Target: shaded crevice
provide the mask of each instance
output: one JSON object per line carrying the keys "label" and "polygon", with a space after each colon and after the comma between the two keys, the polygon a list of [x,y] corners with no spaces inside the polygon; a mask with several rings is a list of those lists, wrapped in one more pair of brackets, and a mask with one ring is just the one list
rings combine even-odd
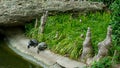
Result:
{"label": "shaded crevice", "polygon": [[3,40],[5,40],[6,36],[1,32],[0,33],[0,41]]}
{"label": "shaded crevice", "polygon": [[25,27],[23,26],[11,26],[7,27],[3,26],[0,26],[0,40],[4,40],[4,42],[7,38],[8,37],[11,35],[15,35],[25,31]]}

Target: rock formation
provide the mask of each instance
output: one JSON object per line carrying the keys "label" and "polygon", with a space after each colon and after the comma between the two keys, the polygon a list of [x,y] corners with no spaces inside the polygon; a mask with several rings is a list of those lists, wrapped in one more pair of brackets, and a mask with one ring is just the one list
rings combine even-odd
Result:
{"label": "rock formation", "polygon": [[93,55],[93,51],[91,39],[91,33],[90,28],[89,26],[86,34],[86,37],[83,43],[83,49],[81,57],[81,61],[85,62],[87,59],[92,57]]}
{"label": "rock formation", "polygon": [[112,36],[112,30],[111,26],[108,26],[107,30],[107,34],[105,39],[102,41],[98,43],[98,53],[94,58],[94,60],[98,61],[99,59],[104,57],[108,55],[108,53],[109,49],[112,44],[112,39],[111,34]]}
{"label": "rock formation", "polygon": [[47,20],[48,12],[47,10],[44,14],[43,12],[43,16],[41,18],[40,31],[40,33],[43,33],[44,31],[45,25]]}
{"label": "rock formation", "polygon": [[37,18],[39,16],[41,16],[39,15],[43,12],[42,9],[42,4],[38,1],[37,3],[36,0],[32,1],[34,0],[1,0],[0,3],[0,26],[4,26],[2,25],[7,26],[13,26],[20,25],[24,25],[24,23],[32,20],[33,19]]}
{"label": "rock formation", "polygon": [[36,18],[35,24],[35,28],[39,27],[38,26],[38,19]]}
{"label": "rock formation", "polygon": [[[76,1],[72,2],[72,4],[68,1],[53,1],[52,0],[46,1],[44,0],[42,3],[42,0],[1,0],[0,3],[0,26],[9,26],[24,25],[25,22],[28,22],[34,19],[39,18],[42,14],[44,10],[50,11],[52,15],[53,13],[54,15],[54,12],[59,12],[73,11],[73,10],[81,12],[86,11],[90,11],[94,10],[94,11],[98,10],[102,10],[105,5],[102,3],[83,1],[80,2]],[[51,11],[55,11],[53,12]]]}

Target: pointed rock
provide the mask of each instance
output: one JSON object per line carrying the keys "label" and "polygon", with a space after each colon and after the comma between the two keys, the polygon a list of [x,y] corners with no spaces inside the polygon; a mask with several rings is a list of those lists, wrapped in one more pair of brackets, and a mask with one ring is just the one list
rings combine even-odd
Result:
{"label": "pointed rock", "polygon": [[97,61],[101,58],[105,57],[106,56],[107,56],[109,49],[112,44],[112,36],[111,38],[112,32],[112,28],[113,27],[109,26],[108,25],[106,38],[102,41],[98,43],[98,53],[95,57],[94,59]]}
{"label": "pointed rock", "polygon": [[81,57],[81,61],[85,62],[88,58],[92,57],[93,53],[93,51],[91,39],[91,33],[90,28],[89,26],[86,34],[86,37],[83,43],[83,49]]}

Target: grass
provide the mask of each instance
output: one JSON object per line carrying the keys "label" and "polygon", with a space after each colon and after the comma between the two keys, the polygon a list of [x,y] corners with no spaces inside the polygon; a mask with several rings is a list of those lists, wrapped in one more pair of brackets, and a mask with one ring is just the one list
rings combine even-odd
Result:
{"label": "grass", "polygon": [[[60,14],[53,16],[49,16],[47,22],[46,27],[45,25],[45,30],[44,34],[38,34],[38,28],[35,29],[34,27],[34,23],[28,24],[26,24],[26,36],[30,37],[31,38],[35,38],[41,42],[42,41],[43,41],[47,42],[48,46],[48,48],[52,51],[56,53],[58,53],[62,55],[67,56],[73,59],[79,59],[80,54],[81,56],[82,48],[82,44],[84,40],[86,34],[87,28],[88,27],[92,28],[91,29],[92,35],[92,45],[94,49],[94,52],[96,55],[98,50],[97,47],[98,42],[102,41],[105,37],[106,35],[106,31],[108,26],[110,22],[110,14],[103,12],[105,13],[101,13],[97,12],[98,13],[92,13],[85,15],[87,16],[83,15],[79,15],[79,17],[73,18],[71,18],[71,14]],[[80,35],[83,34],[84,36],[84,38],[81,38]],[[56,39],[55,37],[57,32],[58,36]],[[81,22],[80,23],[80,18],[83,21]]]}

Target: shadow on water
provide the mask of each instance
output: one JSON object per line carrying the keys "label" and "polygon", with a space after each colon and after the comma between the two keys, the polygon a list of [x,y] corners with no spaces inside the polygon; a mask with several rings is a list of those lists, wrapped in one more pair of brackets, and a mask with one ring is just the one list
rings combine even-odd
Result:
{"label": "shadow on water", "polygon": [[21,58],[23,57],[21,57],[12,51],[6,44],[2,39],[4,38],[0,37],[0,68],[43,68],[41,67],[40,67],[29,62],[23,59]]}

